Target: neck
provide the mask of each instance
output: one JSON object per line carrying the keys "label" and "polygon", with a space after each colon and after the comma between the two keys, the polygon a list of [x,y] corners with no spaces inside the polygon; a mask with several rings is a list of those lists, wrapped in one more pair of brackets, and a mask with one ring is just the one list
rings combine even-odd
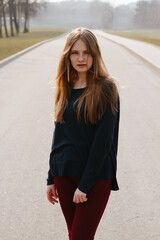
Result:
{"label": "neck", "polygon": [[80,73],[78,71],[78,76],[76,80],[74,82],[74,88],[81,88],[86,87],[87,83],[86,76],[86,72]]}
{"label": "neck", "polygon": [[78,72],[78,77],[77,82],[82,83],[86,83],[86,72]]}

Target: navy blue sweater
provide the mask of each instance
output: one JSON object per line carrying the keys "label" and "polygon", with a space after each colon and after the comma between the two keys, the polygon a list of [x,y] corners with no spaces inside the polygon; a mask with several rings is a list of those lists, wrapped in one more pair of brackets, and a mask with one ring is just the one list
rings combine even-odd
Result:
{"label": "navy blue sweater", "polygon": [[88,193],[89,191],[98,179],[112,179],[112,183],[111,190],[120,190],[116,178],[117,164],[118,136],[119,129],[120,107],[120,103],[118,98],[117,103],[119,107],[119,111],[112,115],[111,109],[109,104],[107,104],[106,110],[101,120],[96,124],[85,124],[84,119],[84,106],[81,112],[81,120],[78,124],[77,118],[77,114],[75,110],[77,106],[77,103],[73,109],[73,104],[76,99],[82,94],[85,88],[80,88],[78,89],[72,89],[68,104],[63,116],[65,121],[66,122],[62,124],[55,121],[54,124],[55,126],[53,134],[52,145],[49,160],[49,168],[47,181],[47,185],[54,184],[54,176],[70,176],[74,177],[81,178],[78,188],[81,192]]}

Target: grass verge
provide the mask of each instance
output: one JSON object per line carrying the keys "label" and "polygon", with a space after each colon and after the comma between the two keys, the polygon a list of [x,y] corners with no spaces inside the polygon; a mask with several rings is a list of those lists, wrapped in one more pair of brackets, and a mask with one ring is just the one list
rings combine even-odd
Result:
{"label": "grass verge", "polygon": [[[6,38],[0,38],[0,60],[1,60],[14,54],[20,51],[37,43],[48,39],[53,38],[62,34],[68,31],[70,29],[30,29],[30,32],[28,33],[20,33],[18,36]],[[4,33],[3,31],[3,35],[4,37]]]}
{"label": "grass verge", "polygon": [[123,31],[119,31],[103,30],[107,33],[123,37],[137,40],[153,44],[157,46],[160,46],[160,30],[131,30]]}

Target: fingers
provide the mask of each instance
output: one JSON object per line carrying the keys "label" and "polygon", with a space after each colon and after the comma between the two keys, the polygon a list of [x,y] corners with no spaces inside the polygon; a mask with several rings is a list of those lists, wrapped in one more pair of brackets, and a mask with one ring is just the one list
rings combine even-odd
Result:
{"label": "fingers", "polygon": [[82,203],[87,201],[88,199],[87,198],[87,194],[81,191],[77,188],[74,194],[73,201],[75,203]]}
{"label": "fingers", "polygon": [[[50,185],[47,188],[47,197],[48,201],[54,205],[55,203],[59,203],[58,202],[56,199],[58,198],[58,193],[56,188],[54,184]],[[75,193],[73,198],[73,202],[77,204],[80,203],[86,202],[89,199],[86,197],[87,195],[81,192],[77,189]]]}
{"label": "fingers", "polygon": [[59,196],[58,195],[57,193],[54,185],[51,185],[47,187],[47,197],[48,201],[52,203],[54,205],[56,203],[57,203],[59,202],[55,199]]}
{"label": "fingers", "polygon": [[55,203],[59,203],[58,202],[54,197],[50,197],[50,195],[48,198],[49,202],[50,202],[54,205]]}
{"label": "fingers", "polygon": [[84,196],[74,196],[73,201],[73,202],[77,204],[78,203],[82,203],[87,201],[88,199]]}

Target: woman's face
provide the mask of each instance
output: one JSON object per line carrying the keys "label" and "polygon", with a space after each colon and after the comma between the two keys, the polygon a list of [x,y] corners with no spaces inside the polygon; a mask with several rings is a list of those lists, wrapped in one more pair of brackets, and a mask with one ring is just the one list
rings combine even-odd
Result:
{"label": "woman's face", "polygon": [[92,66],[93,62],[93,58],[90,53],[89,53],[85,44],[83,40],[79,39],[80,40],[77,40],[73,46],[72,46],[70,54],[70,60],[73,68],[79,72],[87,72]]}

